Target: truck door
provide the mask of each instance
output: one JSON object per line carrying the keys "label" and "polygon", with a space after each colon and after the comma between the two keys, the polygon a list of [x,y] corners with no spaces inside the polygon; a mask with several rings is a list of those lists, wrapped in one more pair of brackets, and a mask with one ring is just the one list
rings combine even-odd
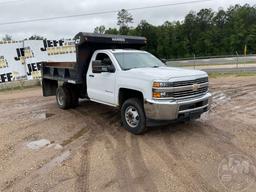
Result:
{"label": "truck door", "polygon": [[[90,65],[87,76],[87,87],[88,95],[90,99],[101,103],[105,103],[114,105],[115,101],[115,89],[116,73],[105,72],[99,73],[93,73],[92,66],[93,65]],[[113,65],[113,63],[109,55],[105,53],[99,53],[91,59],[93,60],[91,61],[97,60],[101,61],[104,66]]]}

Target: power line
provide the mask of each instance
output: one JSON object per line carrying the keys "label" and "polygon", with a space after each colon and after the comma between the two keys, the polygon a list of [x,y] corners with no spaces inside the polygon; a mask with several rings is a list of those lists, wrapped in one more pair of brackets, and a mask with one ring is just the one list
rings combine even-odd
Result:
{"label": "power line", "polygon": [[6,1],[0,1],[1,6],[3,4],[17,3],[25,2],[26,1],[30,1],[28,0],[10,0]]}
{"label": "power line", "polygon": [[[63,16],[50,17],[46,18],[39,18],[24,20],[16,21],[4,22],[0,23],[0,26],[16,24],[27,23],[42,21],[56,20],[58,19],[71,18],[89,16],[96,15],[100,15],[114,13],[115,13],[121,10],[109,10],[111,11],[106,11],[87,13],[79,14]],[[157,8],[174,6],[181,5],[198,3],[209,2],[214,0],[193,0],[195,1],[191,1],[176,3],[166,4],[150,6],[139,7],[133,8],[129,8],[125,10],[131,11],[135,11],[147,9]]]}

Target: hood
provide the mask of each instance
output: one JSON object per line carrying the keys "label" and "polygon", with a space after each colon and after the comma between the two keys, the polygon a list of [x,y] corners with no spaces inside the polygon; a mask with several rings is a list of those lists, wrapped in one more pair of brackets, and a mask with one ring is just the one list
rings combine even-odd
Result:
{"label": "hood", "polygon": [[137,68],[126,71],[128,72],[139,78],[147,79],[151,78],[153,80],[169,80],[173,79],[186,77],[186,78],[195,76],[201,78],[199,77],[203,77],[207,76],[207,73],[202,71],[189,69],[180,68],[170,67],[161,67],[157,68]]}

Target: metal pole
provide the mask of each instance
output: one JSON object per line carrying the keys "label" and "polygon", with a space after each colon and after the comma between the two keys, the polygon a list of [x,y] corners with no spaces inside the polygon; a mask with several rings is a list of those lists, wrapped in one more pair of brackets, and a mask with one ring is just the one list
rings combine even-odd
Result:
{"label": "metal pole", "polygon": [[194,69],[196,69],[196,55],[194,53]]}
{"label": "metal pole", "polygon": [[[244,50],[244,68],[246,68],[247,58],[247,45],[246,43]],[[245,69],[244,70],[245,72]]]}
{"label": "metal pole", "polygon": [[236,62],[236,67],[238,70],[239,57],[239,55],[237,51],[236,52],[237,59]]}

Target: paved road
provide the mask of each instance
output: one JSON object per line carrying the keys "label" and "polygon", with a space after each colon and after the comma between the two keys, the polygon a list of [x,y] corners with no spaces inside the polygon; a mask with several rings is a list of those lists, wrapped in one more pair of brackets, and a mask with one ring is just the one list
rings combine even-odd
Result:
{"label": "paved road", "polygon": [[168,65],[175,66],[190,66],[188,65],[194,66],[195,64],[198,65],[218,65],[233,64],[237,64],[241,65],[247,62],[252,63],[256,63],[256,55],[252,55],[254,56],[240,57],[236,57],[218,58],[208,58],[204,59],[188,60],[170,61],[169,60]]}
{"label": "paved road", "polygon": [[[256,72],[256,60],[255,63],[247,64],[242,64],[238,65],[234,64],[212,64],[208,63],[207,65],[199,65],[195,66],[191,65],[180,65],[174,67],[182,67],[191,69],[195,69],[202,70],[208,72],[215,72],[226,73],[243,72]],[[175,66],[171,63],[167,63],[168,66]]]}
{"label": "paved road", "polygon": [[200,69],[209,73],[213,72],[224,73],[229,73],[244,72],[256,72],[256,67],[248,67],[244,68],[237,68],[239,69],[233,68],[219,68],[213,69],[215,68],[209,69]]}

